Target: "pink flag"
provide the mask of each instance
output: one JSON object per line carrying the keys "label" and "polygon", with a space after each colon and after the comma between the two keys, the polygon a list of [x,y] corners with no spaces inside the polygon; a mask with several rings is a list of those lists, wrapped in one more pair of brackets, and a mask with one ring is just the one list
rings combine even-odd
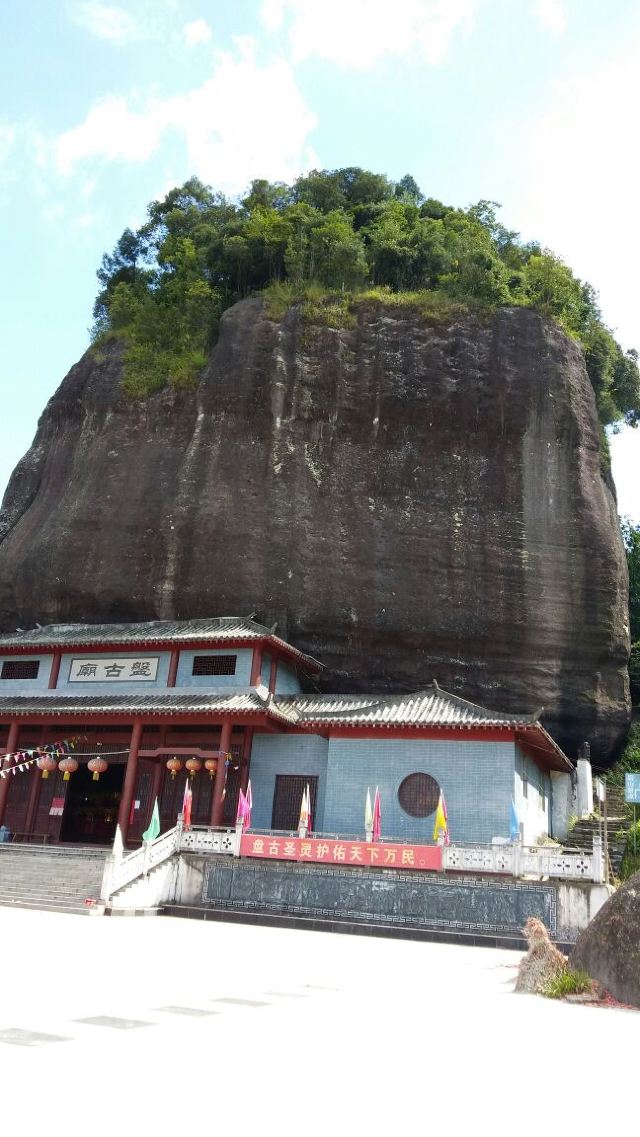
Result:
{"label": "pink flag", "polygon": [[184,827],[191,827],[192,799],[192,790],[189,777],[187,779],[185,785],[182,808],[183,820]]}
{"label": "pink flag", "polygon": [[307,825],[308,831],[311,832],[312,830],[312,816],[311,807],[310,790],[309,785],[307,782],[306,791],[306,800],[308,820]]}
{"label": "pink flag", "polygon": [[376,787],[373,810],[373,818],[372,837],[374,842],[380,840],[381,834],[381,806],[379,788]]}
{"label": "pink flag", "polygon": [[444,835],[444,845],[449,846],[450,844],[450,836],[448,822],[448,816],[445,798],[443,793],[441,790],[441,795],[442,809],[444,817],[446,824]]}
{"label": "pink flag", "polygon": [[252,797],[251,782],[249,778],[247,786],[247,792],[245,798],[245,814],[244,823],[245,829],[249,829],[251,823]]}

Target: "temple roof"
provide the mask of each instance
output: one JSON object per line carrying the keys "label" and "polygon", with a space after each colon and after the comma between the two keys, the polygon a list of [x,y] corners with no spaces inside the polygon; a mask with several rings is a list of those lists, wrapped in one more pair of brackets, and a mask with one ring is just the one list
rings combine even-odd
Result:
{"label": "temple roof", "polygon": [[354,695],[301,695],[278,699],[278,707],[290,706],[295,711],[299,725],[325,733],[333,727],[377,727],[389,729],[395,727],[430,727],[434,729],[507,729],[513,731],[518,742],[533,758],[550,768],[565,771],[573,769],[570,761],[538,720],[542,710],[523,714],[498,712],[482,707],[442,690],[434,680],[432,688],[417,693],[382,696]]}
{"label": "temple roof", "polygon": [[537,715],[495,712],[443,691],[435,682],[432,688],[416,693],[379,696],[369,695],[342,695],[320,694],[291,696],[279,699],[279,706],[287,703],[292,706],[302,723],[355,724],[461,726],[503,726],[530,725],[537,722]]}
{"label": "temple roof", "polygon": [[316,672],[322,669],[322,664],[297,649],[276,635],[272,629],[257,622],[251,617],[221,617],[206,619],[100,624],[54,624],[0,635],[0,649],[38,650],[111,645],[116,646],[154,644],[178,645],[195,643],[212,646],[222,643],[265,640],[294,656],[309,670]]}
{"label": "temple roof", "polygon": [[63,695],[54,690],[47,694],[7,697],[0,697],[0,717],[52,716],[56,718],[103,715],[165,716],[169,715],[220,714],[238,716],[264,714],[284,724],[295,724],[298,716],[289,707],[280,707],[272,696],[262,696],[255,690],[240,693],[210,692],[191,689],[187,692],[172,689],[160,694],[76,695]]}

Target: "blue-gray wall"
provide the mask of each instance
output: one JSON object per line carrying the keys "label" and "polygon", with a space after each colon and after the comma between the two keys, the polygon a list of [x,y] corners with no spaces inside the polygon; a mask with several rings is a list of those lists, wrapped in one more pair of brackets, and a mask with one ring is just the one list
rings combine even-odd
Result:
{"label": "blue-gray wall", "polygon": [[548,774],[544,773],[529,756],[516,747],[514,798],[518,820],[524,827],[524,844],[534,844],[541,835],[548,834],[550,829],[551,791],[551,782]]}
{"label": "blue-gray wall", "polygon": [[364,740],[332,738],[329,747],[324,826],[326,832],[363,833],[366,792],[369,786],[373,798],[376,784],[380,788],[383,837],[422,842],[432,840],[435,813],[424,819],[412,818],[401,809],[398,799],[398,788],[405,777],[414,772],[423,772],[435,777],[445,795],[452,842],[489,843],[493,837],[509,837],[511,799],[513,795],[515,746],[513,742],[443,741],[403,739],[382,739]]}
{"label": "blue-gray wall", "polygon": [[313,820],[314,830],[324,830],[325,791],[327,780],[327,762],[328,740],[314,735],[270,735],[256,733],[253,739],[250,768],[253,805],[252,828],[271,828],[276,775],[301,775],[318,776],[318,796],[316,806],[316,816]]}
{"label": "blue-gray wall", "polygon": [[510,837],[510,810],[514,789],[516,747],[513,742],[441,741],[379,738],[371,740],[333,738],[328,742],[320,736],[255,734],[251,759],[251,777],[254,807],[252,823],[255,828],[270,828],[276,774],[306,774],[319,776],[318,802],[313,829],[327,833],[363,835],[366,792],[380,786],[383,837],[421,842],[433,840],[434,813],[424,819],[411,818],[399,806],[398,789],[403,779],[414,771],[431,774],[440,785],[446,798],[452,842],[489,844],[493,837]]}
{"label": "blue-gray wall", "polygon": [[[201,687],[211,689],[246,689],[250,683],[253,651],[249,649],[235,649],[231,647],[227,649],[205,650],[201,649],[181,651],[179,661],[176,680],[176,687]],[[208,656],[211,655],[237,655],[235,675],[196,676],[192,674],[194,656]]]}
{"label": "blue-gray wall", "polygon": [[3,662],[29,661],[38,660],[40,664],[38,676],[34,679],[28,680],[23,679],[19,680],[10,679],[0,680],[0,696],[5,697],[31,695],[47,689],[53,660],[53,655],[31,655],[25,656],[8,656],[0,657],[0,671]]}
{"label": "blue-gray wall", "polygon": [[297,675],[294,669],[280,662],[278,666],[276,682],[276,694],[297,694],[301,692],[301,686]]}

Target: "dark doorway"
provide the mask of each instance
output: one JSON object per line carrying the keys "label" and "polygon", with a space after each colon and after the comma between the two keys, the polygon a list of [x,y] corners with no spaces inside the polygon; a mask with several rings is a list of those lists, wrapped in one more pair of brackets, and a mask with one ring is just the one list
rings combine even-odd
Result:
{"label": "dark doorway", "polygon": [[312,827],[316,822],[316,807],[318,780],[318,776],[300,775],[277,775],[274,796],[272,818],[272,829],[292,832],[297,829],[300,813],[302,797],[307,784],[309,785],[311,801],[311,815]]}
{"label": "dark doorway", "polygon": [[71,776],[67,791],[60,836],[61,842],[104,845],[112,844],[114,838],[124,777],[125,765],[110,763],[106,772],[96,782],[86,765],[81,765],[77,772]]}

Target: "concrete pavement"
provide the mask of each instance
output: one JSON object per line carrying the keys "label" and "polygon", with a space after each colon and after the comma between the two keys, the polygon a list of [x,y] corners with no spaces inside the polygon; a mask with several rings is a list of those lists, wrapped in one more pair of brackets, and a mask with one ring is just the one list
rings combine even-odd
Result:
{"label": "concrete pavement", "polygon": [[174,1133],[177,1127],[216,1134],[223,1128],[269,1134],[442,1133],[540,1134],[551,1126],[582,1126],[585,1135],[630,1122],[633,1115],[640,1022],[639,1013],[567,1005],[512,993],[519,955],[512,952],[173,919],[105,919],[0,908],[2,979],[0,1002],[0,1122],[3,1133],[92,1134]]}

